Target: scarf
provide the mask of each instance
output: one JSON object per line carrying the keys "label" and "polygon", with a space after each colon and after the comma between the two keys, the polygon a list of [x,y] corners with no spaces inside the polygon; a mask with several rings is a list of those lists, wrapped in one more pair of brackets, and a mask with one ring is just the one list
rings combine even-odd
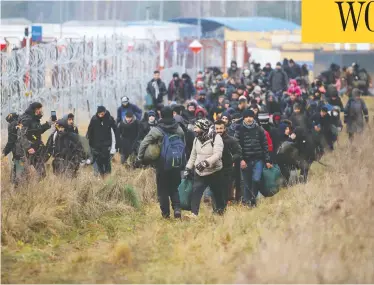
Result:
{"label": "scarf", "polygon": [[214,138],[216,134],[215,127],[213,124],[209,129],[205,131],[198,134],[197,135],[198,140],[203,144],[209,140]]}
{"label": "scarf", "polygon": [[243,126],[247,128],[248,129],[252,129],[256,127],[257,125],[255,119],[252,123],[248,124],[243,120]]}

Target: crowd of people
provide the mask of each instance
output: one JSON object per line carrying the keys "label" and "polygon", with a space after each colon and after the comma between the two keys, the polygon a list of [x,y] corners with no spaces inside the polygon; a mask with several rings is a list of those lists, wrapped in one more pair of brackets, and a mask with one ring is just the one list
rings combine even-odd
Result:
{"label": "crowd of people", "polygon": [[[292,60],[277,63],[274,70],[270,63],[263,66],[254,62],[247,68],[239,69],[234,60],[225,74],[216,68],[200,72],[194,82],[189,75],[174,73],[171,82],[167,85],[161,80],[159,71],[154,71],[154,77],[147,85],[147,102],[146,111],[133,104],[127,96],[122,97],[116,120],[104,106],[99,106],[89,125],[86,135],[89,145],[89,152],[84,148],[74,121],[74,114],[69,114],[56,121],[48,121],[42,124],[43,108],[41,103],[34,101],[22,115],[14,113],[8,115],[8,141],[3,151],[3,155],[13,154],[12,182],[19,187],[27,178],[32,166],[42,180],[46,175],[45,163],[51,158],[54,175],[65,175],[71,178],[76,178],[81,165],[93,164],[94,173],[103,177],[111,172],[112,157],[116,152],[120,153],[121,163],[129,167],[155,167],[158,199],[163,217],[170,217],[170,201],[176,218],[181,218],[181,207],[178,188],[183,178],[193,182],[188,218],[197,218],[202,198],[211,200],[214,213],[223,214],[229,203],[241,203],[255,208],[260,193],[264,187],[264,171],[276,167],[280,169],[282,185],[287,186],[293,183],[306,183],[312,162],[319,161],[326,151],[333,151],[343,126],[340,113],[344,111],[344,121],[350,140],[357,133],[361,133],[369,119],[368,110],[361,95],[371,87],[370,76],[356,64],[342,70],[335,64],[312,82],[309,81],[309,72],[306,65],[301,66]],[[42,134],[53,127],[46,144],[42,140]],[[348,103],[343,107],[341,94],[349,95]],[[152,146],[155,151],[150,155]]]}

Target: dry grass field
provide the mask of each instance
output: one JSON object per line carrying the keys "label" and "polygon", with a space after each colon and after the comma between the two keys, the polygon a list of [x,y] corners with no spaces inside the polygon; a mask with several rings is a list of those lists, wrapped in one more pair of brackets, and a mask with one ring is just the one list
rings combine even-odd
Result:
{"label": "dry grass field", "polygon": [[[282,191],[274,197],[261,200],[258,208],[250,210],[241,206],[230,206],[224,217],[212,215],[210,206],[204,205],[197,221],[162,219],[155,198],[155,180],[151,169],[131,171],[116,164],[112,175],[102,182],[93,176],[91,169],[83,169],[78,179],[69,181],[50,175],[40,183],[32,181],[22,189],[14,190],[10,185],[8,163],[2,163],[1,213],[2,231],[2,283],[374,283],[374,160],[373,149],[374,133],[368,130],[363,137],[358,137],[351,146],[344,135],[340,137],[336,152],[324,156],[323,161],[328,167],[313,164],[310,182],[305,185],[299,185]],[[374,101],[365,98],[371,110],[371,121],[374,113]]]}

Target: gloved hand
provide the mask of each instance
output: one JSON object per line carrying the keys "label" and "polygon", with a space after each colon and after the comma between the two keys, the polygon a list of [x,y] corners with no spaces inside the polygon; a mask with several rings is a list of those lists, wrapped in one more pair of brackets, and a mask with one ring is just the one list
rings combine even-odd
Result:
{"label": "gloved hand", "polygon": [[209,163],[205,160],[201,162],[197,165],[196,166],[195,168],[200,172],[204,171],[204,168],[205,170],[208,166],[209,168]]}
{"label": "gloved hand", "polygon": [[192,177],[192,170],[187,168],[186,168],[184,172],[183,171],[183,175],[184,179],[191,179]]}
{"label": "gloved hand", "polygon": [[134,167],[136,168],[140,168],[142,165],[143,164],[141,159],[137,158],[136,159],[134,163]]}

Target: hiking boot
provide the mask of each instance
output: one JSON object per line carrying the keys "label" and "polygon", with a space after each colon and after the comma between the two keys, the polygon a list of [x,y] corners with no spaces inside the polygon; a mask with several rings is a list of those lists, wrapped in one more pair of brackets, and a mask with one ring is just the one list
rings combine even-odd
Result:
{"label": "hiking boot", "polygon": [[170,217],[170,213],[162,213],[162,217],[166,219],[169,219]]}
{"label": "hiking boot", "polygon": [[178,210],[174,210],[174,218],[179,219],[181,218],[181,210],[177,209]]}

